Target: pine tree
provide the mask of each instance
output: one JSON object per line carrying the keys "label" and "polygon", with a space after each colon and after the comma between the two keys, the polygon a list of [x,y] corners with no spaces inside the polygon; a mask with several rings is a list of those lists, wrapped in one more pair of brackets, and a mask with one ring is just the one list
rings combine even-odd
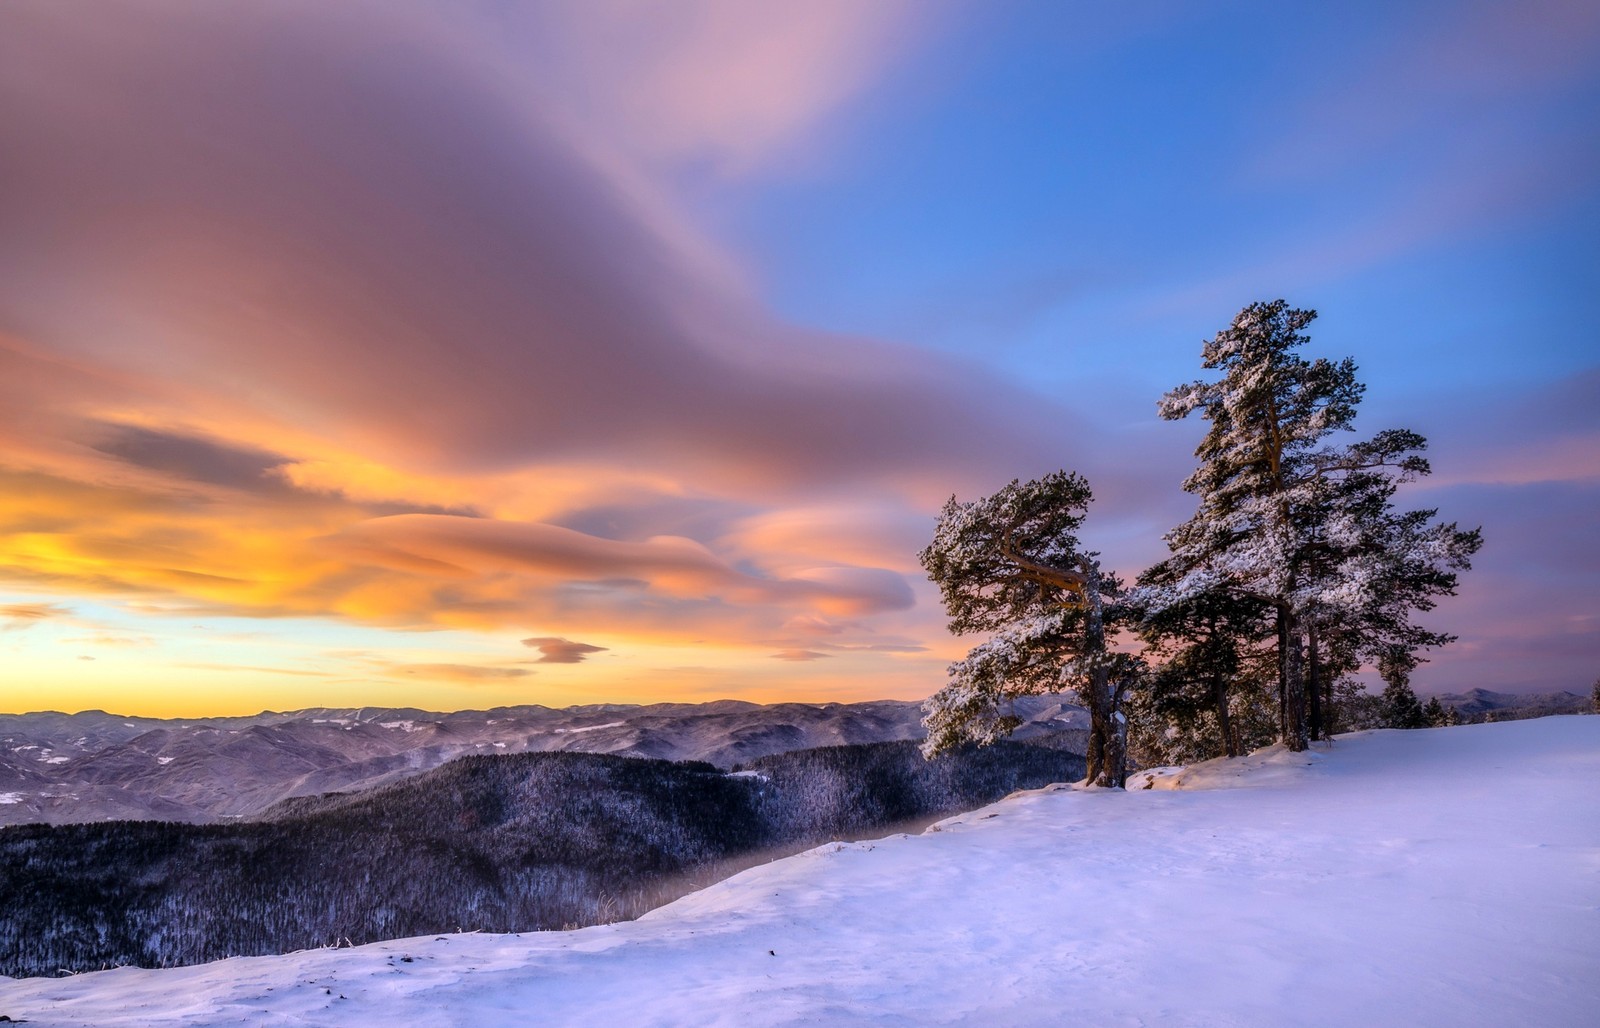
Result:
{"label": "pine tree", "polygon": [[1225,697],[1219,701],[1214,679],[1180,657],[1161,662],[1162,654],[1156,650],[1139,688],[1130,694],[1127,704],[1130,755],[1141,767],[1190,764],[1222,756],[1246,754],[1272,742],[1276,736],[1277,718],[1275,676],[1272,653],[1253,650],[1243,653],[1239,672],[1227,681]]}
{"label": "pine tree", "polygon": [[[1404,661],[1407,676],[1423,659],[1419,651],[1449,644],[1456,636],[1423,628],[1412,621],[1413,612],[1433,610],[1438,596],[1454,594],[1459,571],[1470,567],[1470,558],[1482,546],[1481,532],[1435,521],[1437,510],[1398,511],[1393,500],[1401,483],[1430,473],[1430,465],[1421,455],[1427,441],[1411,431],[1391,430],[1342,449],[1327,449],[1313,461],[1322,499],[1307,510],[1312,525],[1306,549],[1305,621],[1313,699],[1333,675],[1355,672],[1362,662]],[[1311,726],[1314,734],[1326,724],[1313,704]]]}
{"label": "pine tree", "polygon": [[1386,684],[1381,698],[1384,726],[1389,728],[1412,729],[1427,727],[1428,720],[1422,705],[1409,683],[1410,674],[1417,662],[1414,656],[1402,647],[1396,647],[1385,652],[1378,662],[1379,673]]}
{"label": "pine tree", "polygon": [[941,511],[933,541],[918,557],[932,581],[939,586],[953,633],[993,632],[992,637],[949,668],[950,683],[926,702],[927,754],[931,756],[967,742],[988,743],[1010,733],[1021,723],[1009,710],[1016,696],[1073,690],[1091,715],[1087,782],[1121,789],[1126,779],[1126,720],[1121,704],[1138,671],[1135,661],[1106,647],[1107,623],[1123,616],[1114,599],[1120,591],[1115,576],[1102,572],[1094,554],[1083,550],[1077,537],[1092,492],[1081,477],[1061,470],[1036,481],[1013,482],[989,497],[962,503],[952,496]]}
{"label": "pine tree", "polygon": [[1436,696],[1430,698],[1422,710],[1428,727],[1442,727],[1450,724],[1449,714]]}
{"label": "pine tree", "polygon": [[1316,317],[1315,312],[1289,308],[1282,300],[1247,307],[1203,348],[1203,367],[1224,372],[1218,382],[1195,382],[1168,392],[1158,407],[1163,418],[1180,419],[1199,410],[1211,426],[1196,452],[1200,464],[1183,485],[1201,501],[1194,517],[1167,535],[1172,554],[1156,572],[1169,584],[1154,596],[1153,608],[1160,610],[1212,589],[1256,600],[1270,608],[1278,649],[1280,737],[1292,751],[1306,748],[1305,688],[1300,605],[1295,600],[1302,583],[1301,490],[1308,480],[1304,464],[1324,435],[1349,426],[1361,394],[1353,362],[1306,361],[1293,352],[1308,339],[1301,331]]}
{"label": "pine tree", "polygon": [[1432,523],[1435,511],[1395,512],[1392,500],[1398,484],[1429,472],[1420,435],[1396,429],[1365,442],[1341,447],[1326,444],[1329,434],[1350,430],[1364,389],[1356,379],[1354,361],[1307,360],[1294,351],[1309,341],[1303,331],[1317,315],[1279,300],[1247,306],[1203,348],[1203,367],[1223,372],[1218,382],[1197,382],[1169,391],[1158,408],[1165,419],[1181,419],[1198,410],[1211,426],[1195,453],[1200,462],[1183,487],[1200,499],[1196,514],[1166,537],[1172,554],[1140,580],[1139,605],[1157,614],[1214,592],[1263,604],[1276,640],[1280,738],[1291,751],[1306,748],[1311,731],[1324,732],[1335,679],[1378,653],[1440,645],[1452,638],[1412,625],[1410,612],[1432,608],[1433,597],[1454,591],[1456,573],[1482,543],[1478,533]]}
{"label": "pine tree", "polygon": [[1423,707],[1415,693],[1407,683],[1402,681],[1386,685],[1382,695],[1383,715],[1386,728],[1413,729],[1425,727],[1429,724]]}
{"label": "pine tree", "polygon": [[1351,678],[1341,678],[1334,686],[1333,692],[1336,700],[1334,708],[1335,725],[1338,732],[1360,731],[1386,727],[1383,714],[1382,697],[1370,694],[1359,680]]}
{"label": "pine tree", "polygon": [[1597,679],[1593,687],[1591,695],[1592,705],[1595,712],[1600,714],[1600,679]]}
{"label": "pine tree", "polygon": [[[1218,590],[1210,590],[1157,610],[1141,610],[1140,637],[1149,644],[1156,669],[1148,675],[1141,711],[1163,721],[1172,732],[1167,746],[1148,740],[1148,747],[1161,751],[1164,763],[1185,763],[1217,756],[1237,757],[1259,742],[1251,728],[1259,719],[1254,710],[1266,696],[1260,686],[1259,646],[1266,636],[1263,604]],[[1140,578],[1142,588],[1161,582],[1159,565]],[[1208,741],[1192,738],[1199,732],[1210,736]]]}

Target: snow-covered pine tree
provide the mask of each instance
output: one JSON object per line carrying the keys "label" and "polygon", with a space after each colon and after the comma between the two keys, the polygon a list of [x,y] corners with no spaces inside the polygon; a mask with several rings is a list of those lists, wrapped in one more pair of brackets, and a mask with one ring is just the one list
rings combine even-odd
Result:
{"label": "snow-covered pine tree", "polygon": [[1120,705],[1138,670],[1134,658],[1107,649],[1108,621],[1118,616],[1116,577],[1101,571],[1094,553],[1082,550],[1077,535],[1092,493],[1082,477],[1063,470],[1024,484],[1015,480],[991,496],[964,503],[953,497],[941,509],[933,541],[918,557],[932,581],[939,585],[952,633],[994,633],[949,668],[950,682],[926,703],[927,755],[932,756],[967,742],[989,743],[1010,733],[1021,723],[1010,711],[1010,701],[1019,696],[1073,690],[1092,716],[1086,782],[1121,789],[1126,779],[1126,720]]}
{"label": "snow-covered pine tree", "polygon": [[[1146,611],[1158,613],[1212,591],[1255,600],[1270,608],[1277,648],[1280,738],[1291,751],[1308,746],[1308,725],[1322,723],[1321,701],[1333,684],[1322,665],[1322,641],[1336,635],[1338,657],[1346,666],[1358,656],[1440,644],[1450,639],[1412,626],[1408,615],[1455,589],[1455,572],[1482,543],[1477,532],[1431,524],[1435,511],[1396,513],[1391,502],[1397,483],[1428,472],[1422,437],[1407,431],[1385,431],[1367,442],[1338,448],[1324,442],[1331,433],[1350,430],[1364,387],[1356,380],[1354,361],[1307,360],[1297,353],[1316,314],[1276,301],[1250,304],[1203,348],[1203,367],[1223,372],[1218,382],[1195,382],[1168,392],[1158,407],[1163,418],[1177,420],[1199,411],[1211,426],[1195,453],[1200,463],[1184,485],[1200,499],[1195,515],[1166,536],[1172,555],[1149,572],[1137,598]],[[1308,696],[1308,659],[1316,693]]]}
{"label": "snow-covered pine tree", "polygon": [[1430,473],[1423,437],[1405,430],[1388,430],[1367,441],[1322,451],[1313,457],[1310,494],[1320,499],[1306,508],[1307,542],[1304,552],[1303,620],[1307,637],[1310,726],[1314,737],[1323,733],[1330,717],[1320,700],[1331,702],[1332,683],[1338,675],[1355,671],[1362,662],[1402,664],[1407,675],[1423,660],[1418,651],[1448,644],[1455,636],[1423,628],[1412,621],[1412,613],[1434,609],[1437,596],[1454,594],[1459,575],[1482,544],[1479,530],[1462,530],[1454,523],[1435,523],[1437,510],[1399,511],[1393,500],[1401,483]]}
{"label": "snow-covered pine tree", "polygon": [[[1271,703],[1271,690],[1262,690],[1260,648],[1270,630],[1266,607],[1260,601],[1215,588],[1155,610],[1141,611],[1140,637],[1151,647],[1153,669],[1147,678],[1138,712],[1163,725],[1146,732],[1145,748],[1158,750],[1163,763],[1189,763],[1218,756],[1236,757],[1262,742],[1256,731],[1263,703]],[[1138,580],[1146,588],[1161,584],[1159,567],[1150,570]]]}
{"label": "snow-covered pine tree", "polygon": [[1278,649],[1281,740],[1293,751],[1307,745],[1301,617],[1303,605],[1296,602],[1302,583],[1300,572],[1308,457],[1327,434],[1350,426],[1362,392],[1352,362],[1307,361],[1294,352],[1309,339],[1301,332],[1316,316],[1314,311],[1293,309],[1280,300],[1247,306],[1203,348],[1203,367],[1224,372],[1219,382],[1199,381],[1171,390],[1158,405],[1161,417],[1175,421],[1199,410],[1211,426],[1195,453],[1200,462],[1183,487],[1200,498],[1196,515],[1167,534],[1171,555],[1153,572],[1168,584],[1141,595],[1156,612],[1214,589],[1259,600],[1271,609]]}

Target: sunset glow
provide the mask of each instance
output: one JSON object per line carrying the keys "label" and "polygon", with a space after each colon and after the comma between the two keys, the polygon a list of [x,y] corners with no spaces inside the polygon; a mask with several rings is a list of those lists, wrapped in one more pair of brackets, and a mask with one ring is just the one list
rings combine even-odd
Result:
{"label": "sunset glow", "polygon": [[1368,387],[1362,430],[1404,425],[1428,436],[1436,475],[1405,498],[1484,531],[1486,546],[1460,592],[1422,620],[1461,637],[1416,674],[1419,691],[1586,689],[1600,668],[1600,349],[1600,9],[1585,3],[1464,3],[1354,4],[1315,14],[1268,4],[1146,6],[867,2],[291,3],[13,3],[0,9],[0,712],[101,709],[160,717],[367,704],[447,709],[728,698],[821,701],[927,697],[971,641],[953,639],[917,562],[940,502],[1066,466],[1095,487],[1087,537],[1126,576],[1161,557],[1163,533],[1194,509],[1181,490],[1198,429],[1157,419],[1161,392],[1199,375],[1199,344],[1246,302],[1280,296],[1319,311],[1315,352],[1356,358]]}

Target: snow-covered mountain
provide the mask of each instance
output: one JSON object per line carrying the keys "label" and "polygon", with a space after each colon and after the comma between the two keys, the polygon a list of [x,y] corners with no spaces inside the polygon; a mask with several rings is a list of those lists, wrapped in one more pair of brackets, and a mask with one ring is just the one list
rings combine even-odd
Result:
{"label": "snow-covered mountain", "polygon": [[1300,755],[1278,750],[1140,778],[1126,794],[1059,786],[1017,795],[914,836],[826,846],[752,869],[628,923],[518,936],[446,935],[165,970],[121,969],[66,978],[0,981],[0,1014],[39,1025],[291,1024],[592,1025],[962,1024],[1357,1025],[1404,1024],[1590,1026],[1600,1005],[1600,717],[1570,717],[1425,730],[1364,732]]}
{"label": "snow-covered mountain", "polygon": [[[466,754],[577,751],[678,760],[704,760],[725,768],[769,754],[822,746],[922,738],[920,703],[907,700],[842,704],[760,704],[725,700],[701,704],[589,705],[562,709],[528,706],[442,713],[406,708],[313,709],[242,717],[168,720],[117,716],[102,711],[0,715],[0,824],[60,823],[117,819],[157,819],[202,822],[251,816],[289,797],[368,788],[397,780]],[[1022,700],[1019,713],[1030,721],[1018,738],[1087,726],[1083,711],[1053,696]]]}
{"label": "snow-covered mountain", "polygon": [[1501,693],[1477,687],[1465,693],[1445,693],[1437,696],[1442,705],[1455,708],[1460,714],[1473,719],[1507,720],[1563,714],[1591,713],[1592,703],[1589,697],[1566,691],[1524,694]]}

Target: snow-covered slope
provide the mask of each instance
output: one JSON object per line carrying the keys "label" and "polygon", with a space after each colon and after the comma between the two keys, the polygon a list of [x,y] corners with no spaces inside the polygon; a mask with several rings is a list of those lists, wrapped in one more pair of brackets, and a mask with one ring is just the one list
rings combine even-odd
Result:
{"label": "snow-covered slope", "polygon": [[916,836],[824,848],[753,869],[630,923],[542,935],[437,937],[159,971],[123,969],[62,979],[0,982],[0,1014],[42,1024],[664,1024],[741,1026],[770,1024],[1595,1025],[1600,999],[1600,717],[1567,717],[1422,731],[1363,733],[1307,755],[1274,752],[1195,768],[1120,794],[1058,787],[1016,796]]}

